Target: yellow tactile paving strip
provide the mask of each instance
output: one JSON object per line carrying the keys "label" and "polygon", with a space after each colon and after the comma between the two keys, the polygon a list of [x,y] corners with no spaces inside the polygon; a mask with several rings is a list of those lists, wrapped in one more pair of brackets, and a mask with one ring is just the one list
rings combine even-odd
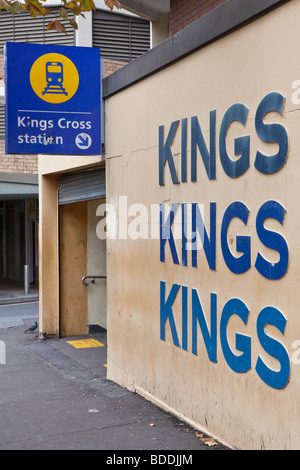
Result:
{"label": "yellow tactile paving strip", "polygon": [[85,339],[81,340],[67,341],[67,343],[78,349],[81,348],[103,347],[105,347],[105,345],[94,339]]}

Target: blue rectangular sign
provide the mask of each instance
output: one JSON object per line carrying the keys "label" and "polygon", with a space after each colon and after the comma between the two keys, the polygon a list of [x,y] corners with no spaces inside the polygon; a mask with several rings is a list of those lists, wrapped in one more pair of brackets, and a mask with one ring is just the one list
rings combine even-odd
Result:
{"label": "blue rectangular sign", "polygon": [[100,49],[94,48],[16,43],[6,43],[5,50],[5,91],[6,95],[5,140],[7,154],[44,154],[67,155],[97,155],[101,154],[100,91]]}

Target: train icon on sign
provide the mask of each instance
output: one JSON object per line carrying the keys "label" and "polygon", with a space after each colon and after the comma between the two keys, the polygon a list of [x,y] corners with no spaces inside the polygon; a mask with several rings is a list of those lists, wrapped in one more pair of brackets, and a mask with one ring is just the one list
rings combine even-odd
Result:
{"label": "train icon on sign", "polygon": [[31,68],[30,73],[30,83],[34,92],[39,98],[48,103],[56,104],[60,104],[70,100],[76,94],[79,84],[79,76],[77,68],[73,62],[69,58],[62,54],[54,53],[47,53],[36,59]]}
{"label": "train icon on sign", "polygon": [[62,62],[46,62],[46,80],[47,84],[45,88],[41,95],[50,94],[63,94],[67,96],[68,94],[63,86],[64,76],[63,66]]}

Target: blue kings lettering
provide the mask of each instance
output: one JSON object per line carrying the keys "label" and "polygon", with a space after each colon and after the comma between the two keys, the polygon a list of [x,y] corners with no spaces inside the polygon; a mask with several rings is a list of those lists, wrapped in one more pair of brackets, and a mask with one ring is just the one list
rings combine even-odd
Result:
{"label": "blue kings lettering", "polygon": [[[226,363],[235,373],[246,373],[252,368],[252,337],[235,332],[235,352],[230,346],[227,334],[227,328],[230,318],[235,314],[241,321],[246,326],[250,315],[248,306],[240,299],[234,298],[227,301],[221,312],[220,325],[217,324],[217,294],[210,293],[210,322],[207,321],[197,289],[191,289],[192,317],[192,354],[197,355],[197,335],[200,328],[208,359],[213,363],[217,363],[218,358],[217,347],[217,339],[219,330],[221,347]],[[266,325],[273,325],[283,336],[287,320],[277,308],[269,306],[262,309],[258,315],[256,325],[257,337],[262,347],[268,354],[276,359],[280,366],[277,371],[272,369],[264,362],[262,357],[258,356],[255,365],[255,370],[259,377],[268,385],[276,389],[282,389],[288,384],[290,373],[290,363],[288,354],[284,346],[278,341],[266,333],[265,329]],[[166,291],[166,281],[160,281],[160,337],[164,342],[166,338],[166,323],[169,322],[171,334],[174,345],[188,352],[188,287],[177,284],[173,284],[168,295]],[[173,306],[181,289],[181,305],[182,317],[180,322],[181,326],[181,335],[179,336],[173,311]]]}
{"label": "blue kings lettering", "polygon": [[[282,226],[286,217],[286,210],[280,202],[271,199],[262,203],[255,216],[255,235],[262,245],[277,252],[277,262],[271,262],[259,251],[253,254],[251,235],[237,235],[235,240],[238,256],[234,256],[228,244],[228,232],[231,221],[237,217],[245,227],[249,223],[250,209],[243,201],[234,201],[229,203],[222,214],[218,214],[217,202],[209,202],[209,215],[205,222],[198,203],[173,203],[170,207],[165,204],[160,204],[160,262],[166,262],[166,250],[169,250],[174,265],[198,267],[198,256],[197,235],[200,238],[208,269],[212,271],[217,271],[216,248],[220,242],[223,261],[228,269],[237,276],[253,268],[264,278],[273,281],[281,279],[287,272],[289,261],[289,248],[284,236],[265,227],[265,220],[272,219]],[[226,175],[233,179],[240,177],[246,173],[250,166],[250,135],[234,138],[234,160],[229,155],[227,149],[227,136],[230,125],[236,121],[246,127],[250,110],[243,104],[238,103],[229,107],[222,119],[217,140],[216,110],[209,111],[210,128],[209,139],[205,140],[198,118],[195,116],[190,119],[191,147],[189,153],[187,146],[188,118],[173,122],[165,139],[165,126],[159,126],[159,185],[164,187],[166,167],[170,170],[172,184],[178,184],[198,181],[198,154],[200,154],[204,169],[204,175],[210,180],[216,180],[216,167],[217,141],[221,166]],[[206,319],[198,291],[179,284],[173,284],[167,294],[166,281],[160,281],[160,339],[166,341],[166,326],[168,322],[174,345],[188,352],[189,346],[188,333],[188,300],[191,296],[191,324],[192,328],[191,351],[197,356],[197,338],[199,327],[201,331],[208,358],[212,363],[217,363],[218,358],[217,343],[218,334],[223,355],[230,368],[237,373],[245,373],[252,368],[252,337],[235,333],[237,354],[231,349],[227,336],[227,326],[232,315],[238,316],[243,324],[247,325],[249,314],[249,308],[242,300],[234,297],[219,309],[216,293],[210,293],[210,327]],[[266,155],[257,149],[254,161],[254,169],[267,176],[278,172],[286,163],[288,152],[288,135],[284,126],[273,121],[268,124],[264,122],[265,114],[273,112],[283,115],[284,98],[280,93],[274,92],[265,96],[258,105],[255,116],[255,130],[260,140],[266,143],[275,143],[279,146],[276,154]],[[287,320],[276,307],[266,306],[260,312],[256,312],[256,328],[257,338],[264,350],[278,361],[280,366],[279,370],[272,370],[259,355],[255,362],[255,371],[266,384],[276,389],[284,388],[288,384],[290,373],[290,365],[288,353],[281,343],[266,334],[265,325],[273,325],[283,336]],[[172,145],[176,134],[181,126],[181,172],[179,173],[173,158]],[[181,246],[175,243],[175,237],[173,231],[175,216],[181,215]],[[180,335],[173,310],[174,302],[178,303],[179,292],[181,292],[181,333]],[[191,215],[191,223],[186,222],[188,210]],[[190,165],[186,161],[190,154]],[[221,220],[221,224],[217,224],[217,217]],[[190,176],[186,169],[190,167]],[[220,320],[218,324],[218,312]]]}
{"label": "blue kings lettering", "polygon": [[[288,136],[285,128],[278,123],[266,124],[263,119],[268,112],[275,112],[282,114],[284,102],[284,97],[276,91],[264,97],[258,106],[255,117],[255,127],[257,134],[261,140],[267,143],[278,143],[278,152],[272,156],[265,155],[258,150],[255,157],[254,166],[259,172],[268,175],[272,174],[280,170],[286,161],[288,150]],[[249,112],[248,108],[242,104],[233,104],[226,112],[222,120],[219,135],[219,152],[221,164],[224,171],[230,178],[236,178],[244,174],[250,168],[250,136],[243,136],[235,139],[235,155],[240,158],[232,160],[227,152],[226,141],[227,132],[231,124],[236,121],[246,126]],[[180,120],[172,122],[166,141],[164,139],[164,126],[159,126],[159,184],[163,187],[165,179],[164,173],[167,162],[169,168],[173,184],[184,183],[188,181],[187,170],[187,117],[181,120],[181,175],[179,175],[174,162],[171,146],[179,126]],[[217,145],[216,124],[216,111],[212,110],[210,114],[210,128],[209,149],[206,143],[197,116],[191,118],[191,170],[190,181],[197,182],[197,148],[199,150],[207,176],[211,180],[216,180],[216,149]]]}
{"label": "blue kings lettering", "polygon": [[[282,226],[286,212],[284,208],[279,202],[270,200],[262,204],[256,216],[256,234],[262,244],[278,253],[280,259],[276,262],[272,262],[264,258],[261,253],[257,253],[254,267],[266,279],[274,280],[282,278],[287,271],[289,259],[289,251],[287,243],[282,235],[266,228],[264,222],[268,219],[274,219]],[[241,274],[249,270],[251,266],[251,236],[236,236],[236,251],[241,255],[235,258],[228,245],[228,231],[230,223],[234,218],[239,218],[246,226],[250,210],[243,202],[237,201],[230,204],[225,211],[221,224],[220,237],[223,259],[229,270],[235,274]],[[199,248],[197,244],[197,233],[200,237],[209,269],[216,270],[216,258],[217,226],[216,222],[217,206],[215,202],[210,202],[210,216],[205,224],[197,203],[191,203],[191,212],[192,216],[190,237],[191,243],[191,263],[193,267],[198,267],[197,253]],[[182,226],[181,249],[181,262],[176,245],[172,228],[180,203],[172,204],[170,208],[165,204],[160,204],[160,262],[166,262],[166,246],[169,245],[173,264],[188,265],[188,234],[189,226],[186,215],[188,204],[181,204],[181,222]],[[206,225],[210,227],[210,233],[207,229]],[[165,216],[167,209],[169,213]]]}

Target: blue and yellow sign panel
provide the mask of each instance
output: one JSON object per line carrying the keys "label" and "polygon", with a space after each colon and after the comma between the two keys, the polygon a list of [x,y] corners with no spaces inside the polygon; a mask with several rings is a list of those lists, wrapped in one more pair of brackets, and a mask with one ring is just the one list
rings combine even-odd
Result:
{"label": "blue and yellow sign panel", "polygon": [[97,155],[101,153],[100,110],[100,49],[93,48],[13,43],[6,43],[5,50],[6,132],[5,138],[6,144],[6,153],[13,154]]}

